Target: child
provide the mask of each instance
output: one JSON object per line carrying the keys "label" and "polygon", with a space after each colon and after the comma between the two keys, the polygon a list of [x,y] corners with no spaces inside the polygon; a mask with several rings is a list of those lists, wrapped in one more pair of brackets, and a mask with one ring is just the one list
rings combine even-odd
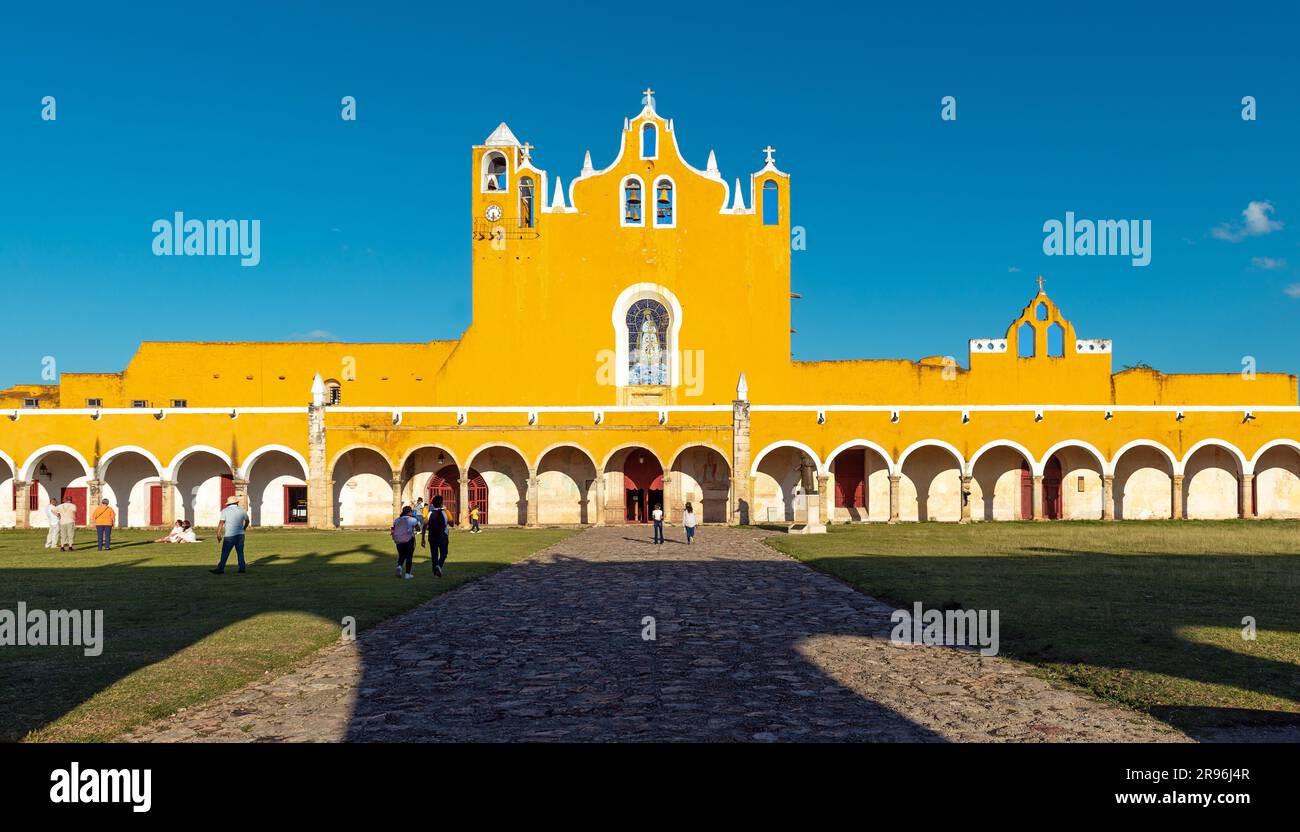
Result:
{"label": "child", "polygon": [[390,534],[396,546],[397,552],[397,574],[399,578],[411,579],[413,576],[411,571],[415,544],[415,534],[419,524],[410,506],[404,506],[401,514],[394,522],[390,530]]}

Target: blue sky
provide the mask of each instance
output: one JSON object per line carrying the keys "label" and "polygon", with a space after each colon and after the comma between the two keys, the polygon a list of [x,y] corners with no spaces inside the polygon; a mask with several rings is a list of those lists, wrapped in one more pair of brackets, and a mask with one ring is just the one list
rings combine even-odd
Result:
{"label": "blue sky", "polygon": [[[1171,372],[1237,371],[1248,354],[1262,371],[1300,372],[1300,299],[1286,292],[1300,281],[1300,84],[1299,13],[1280,4],[1179,12],[1121,2],[1052,9],[1041,2],[986,10],[955,3],[871,9],[855,4],[656,4],[618,10],[596,4],[449,6],[374,3],[218,4],[195,14],[174,3],[134,3],[125,8],[50,2],[9,7],[0,31],[0,266],[7,338],[0,356],[0,386],[40,380],[41,357],[53,354],[63,372],[122,369],[141,340],[289,339],[321,336],[360,342],[454,338],[469,324],[469,149],[504,119],[550,173],[572,179],[589,147],[597,168],[613,160],[622,119],[640,110],[639,91],[652,84],[660,113],[674,118],[686,158],[701,168],[711,148],[729,180],[758,169],[768,142],[792,177],[793,221],[807,229],[808,249],[793,257],[796,358],[966,357],[966,339],[999,335],[1032,295],[1038,272],[1082,337],[1115,339],[1115,369],[1141,361]],[[193,217],[262,219],[262,264],[242,269],[234,258],[154,257],[151,224],[178,209]],[[1119,257],[1046,257],[1042,223],[1068,211],[1086,219],[1151,219],[1154,256],[1145,269]],[[1251,202],[1273,206],[1251,235],[1242,213]],[[358,98],[357,122],[338,118],[343,95]],[[57,97],[57,122],[39,119],[44,95]],[[1240,119],[1242,96],[1257,97],[1258,120]],[[957,97],[957,121],[939,119],[944,95]]]}

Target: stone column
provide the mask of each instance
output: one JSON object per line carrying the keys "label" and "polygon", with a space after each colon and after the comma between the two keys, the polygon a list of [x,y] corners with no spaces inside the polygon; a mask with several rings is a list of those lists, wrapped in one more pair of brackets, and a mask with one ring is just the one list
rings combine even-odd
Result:
{"label": "stone column", "polygon": [[251,513],[248,495],[248,480],[235,477],[232,480],[235,491],[234,495],[238,500],[240,506]]}
{"label": "stone column", "polygon": [[90,479],[86,481],[87,489],[87,526],[93,525],[93,515],[102,498],[102,488],[103,484],[102,480],[96,479]]}
{"label": "stone column", "polygon": [[161,524],[165,527],[171,527],[175,521],[175,505],[174,494],[175,482],[163,479],[159,481],[160,492]]}
{"label": "stone column", "polygon": [[1114,503],[1114,476],[1110,474],[1103,474],[1102,479],[1102,519],[1106,521],[1113,521],[1115,518]]}
{"label": "stone column", "polygon": [[588,523],[600,526],[605,525],[605,513],[604,477],[603,473],[597,472],[593,483],[595,492],[594,504],[589,502]]}
{"label": "stone column", "polygon": [[403,506],[402,491],[402,480],[400,474],[391,477],[392,494],[393,494],[392,500],[393,510],[392,514],[394,518],[400,515]]}
{"label": "stone column", "polygon": [[469,488],[469,480],[468,469],[461,470],[458,482],[458,508],[456,521],[462,528],[469,528],[469,513],[470,509]]}
{"label": "stone column", "polygon": [[[307,479],[308,501],[308,526],[318,529],[333,528],[333,488],[331,474],[327,469],[325,417],[326,408],[321,402],[308,407],[308,475]],[[168,520],[167,513],[168,491],[164,491],[164,520]]]}
{"label": "stone column", "polygon": [[15,498],[15,528],[20,529],[30,528],[30,490],[32,485],[31,481],[23,481],[15,479],[13,483]]}
{"label": "stone column", "polygon": [[961,508],[960,523],[967,524],[971,522],[971,507],[970,502],[972,482],[972,477],[968,474],[964,474],[961,479]]}
{"label": "stone column", "polygon": [[1171,518],[1175,520],[1181,520],[1186,519],[1185,514],[1183,497],[1184,475],[1180,474],[1174,474],[1171,483]]}
{"label": "stone column", "polygon": [[1032,478],[1032,507],[1033,519],[1036,521],[1041,521],[1045,519],[1043,500],[1043,475],[1034,475]]}
{"label": "stone column", "polygon": [[[670,524],[675,523],[681,511],[680,504],[680,493],[679,489],[680,479],[676,472],[665,470],[663,474],[663,483],[664,503],[663,507],[665,523]],[[649,506],[648,510],[653,511],[653,506]]]}
{"label": "stone column", "polygon": [[897,474],[891,474],[888,476],[889,486],[889,516],[888,523],[893,524],[898,523],[900,518],[900,489],[901,475]]}
{"label": "stone column", "polygon": [[833,495],[830,486],[830,475],[818,473],[816,477],[817,491],[820,496],[820,503],[823,522],[834,522],[836,514]]}
{"label": "stone column", "polygon": [[536,468],[528,468],[526,516],[528,527],[535,527],[539,526],[540,492],[540,484]]}
{"label": "stone column", "polygon": [[1240,484],[1240,516],[1244,519],[1258,519],[1255,510],[1253,495],[1253,474],[1248,473],[1241,475]]}
{"label": "stone column", "polygon": [[[751,458],[750,453],[750,406],[745,388],[745,395],[733,401],[733,446],[731,464],[731,503],[728,520],[732,524],[746,525],[754,521],[751,516],[752,502],[752,479],[750,475]],[[745,384],[742,376],[742,389]]]}

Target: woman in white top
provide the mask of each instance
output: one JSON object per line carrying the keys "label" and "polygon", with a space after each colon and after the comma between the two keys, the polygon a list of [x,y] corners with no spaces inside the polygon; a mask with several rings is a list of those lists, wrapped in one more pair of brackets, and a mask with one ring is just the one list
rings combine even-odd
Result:
{"label": "woman in white top", "polygon": [[152,542],[159,543],[173,543],[177,542],[176,538],[183,529],[183,520],[176,520],[168,535],[158,539]]}
{"label": "woman in white top", "polygon": [[683,516],[683,526],[685,529],[688,546],[692,543],[696,527],[696,518],[692,504],[688,502],[685,506]]}

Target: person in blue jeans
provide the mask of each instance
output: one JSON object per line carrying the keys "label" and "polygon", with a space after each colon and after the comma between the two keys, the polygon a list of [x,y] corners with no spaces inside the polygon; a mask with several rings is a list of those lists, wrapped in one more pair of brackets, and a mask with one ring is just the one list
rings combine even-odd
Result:
{"label": "person in blue jeans", "polygon": [[442,495],[435,495],[432,499],[428,516],[421,533],[420,544],[422,548],[426,546],[426,539],[431,552],[434,575],[439,578],[443,576],[443,567],[448,555],[450,518],[443,505]]}
{"label": "person in blue jeans", "polygon": [[420,529],[420,518],[409,505],[402,509],[401,515],[396,518],[390,530],[390,534],[396,546],[397,554],[397,574],[399,578],[413,579],[412,566],[415,544],[415,535]]}
{"label": "person in blue jeans", "polygon": [[238,497],[232,496],[227,499],[227,504],[221,512],[216,534],[221,543],[221,556],[217,567],[209,572],[218,575],[224,574],[226,562],[233,548],[237,555],[239,573],[246,573],[245,552],[245,531],[249,524],[249,514],[240,506]]}
{"label": "person in blue jeans", "polygon": [[656,505],[652,513],[653,527],[653,543],[660,545],[664,543],[664,513],[661,507]]}

